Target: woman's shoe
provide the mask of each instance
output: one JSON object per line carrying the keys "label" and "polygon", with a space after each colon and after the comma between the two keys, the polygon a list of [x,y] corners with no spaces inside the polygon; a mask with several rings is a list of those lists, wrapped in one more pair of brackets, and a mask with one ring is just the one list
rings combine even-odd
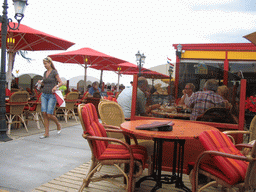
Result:
{"label": "woman's shoe", "polygon": [[43,139],[48,137],[50,136],[43,135],[38,138]]}
{"label": "woman's shoe", "polygon": [[61,129],[62,129],[60,122],[59,125],[59,129],[60,127],[59,131],[57,128],[57,134],[59,135],[61,133]]}

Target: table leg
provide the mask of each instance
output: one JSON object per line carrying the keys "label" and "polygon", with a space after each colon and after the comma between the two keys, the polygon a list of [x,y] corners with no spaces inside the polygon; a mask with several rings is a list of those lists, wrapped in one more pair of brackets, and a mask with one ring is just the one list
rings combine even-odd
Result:
{"label": "table leg", "polygon": [[136,182],[136,186],[134,187],[139,188],[141,183],[146,180],[149,180],[156,181],[156,177],[157,175],[155,170],[157,170],[158,160],[157,155],[158,157],[158,151],[157,151],[159,147],[158,148],[158,144],[156,140],[154,138],[154,144],[153,159],[153,173],[150,175],[149,176],[145,176],[141,178]]}
{"label": "table leg", "polygon": [[[148,180],[156,181],[156,183],[154,187],[153,187],[151,191],[153,192],[161,188],[163,183],[166,184],[175,184],[176,189],[177,188],[182,189],[187,192],[191,192],[191,190],[185,186],[182,180],[183,170],[184,154],[184,150],[185,140],[178,140],[154,139],[154,143],[153,164],[154,170],[152,175],[143,177],[136,182],[136,187],[140,187],[140,185],[143,181]],[[162,174],[162,162],[163,142],[165,141],[169,141],[174,142],[173,157],[173,168],[172,175]]]}
{"label": "table leg", "polygon": [[191,192],[191,190],[187,187],[184,185],[182,178],[183,174],[183,170],[184,156],[184,150],[185,140],[180,140],[178,141],[179,145],[179,152],[178,163],[177,176],[175,184],[176,189],[177,188],[185,190],[183,191]]}

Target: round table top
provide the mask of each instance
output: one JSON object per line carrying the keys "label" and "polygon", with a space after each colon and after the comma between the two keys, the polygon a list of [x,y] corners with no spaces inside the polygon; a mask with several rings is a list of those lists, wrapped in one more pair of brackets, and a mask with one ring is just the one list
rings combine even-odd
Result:
{"label": "round table top", "polygon": [[[208,130],[218,130],[218,129],[212,126],[207,125],[194,122],[193,121],[181,120],[171,119],[173,120],[143,120],[127,121],[121,124],[121,129],[126,132],[139,136],[150,138],[154,138],[173,139],[191,139],[198,138],[201,132]],[[167,121],[171,121],[174,123],[173,130],[171,131],[161,131],[141,130],[137,130],[136,127],[140,125],[146,124],[150,124],[155,121],[159,121],[162,122]]]}

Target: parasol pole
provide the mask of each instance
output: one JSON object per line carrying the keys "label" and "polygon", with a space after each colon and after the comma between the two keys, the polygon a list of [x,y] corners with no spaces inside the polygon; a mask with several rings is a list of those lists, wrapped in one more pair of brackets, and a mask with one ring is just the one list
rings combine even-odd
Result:
{"label": "parasol pole", "polygon": [[119,88],[120,80],[121,72],[120,74],[121,68],[120,66],[117,68],[118,72],[118,81],[117,88],[117,92],[119,92]]}
{"label": "parasol pole", "polygon": [[13,71],[12,66],[12,65],[14,57],[14,53],[10,51],[11,52],[8,52],[9,59],[8,60],[8,69],[7,73],[6,80],[8,84],[8,89],[11,90],[12,75],[12,69]]}
{"label": "parasol pole", "polygon": [[101,70],[100,78],[100,82],[99,85],[101,86],[99,86],[102,90],[102,85],[103,81],[102,80],[103,74],[103,70]]}
{"label": "parasol pole", "polygon": [[87,67],[88,63],[88,59],[87,56],[85,56],[84,60],[85,64],[84,62],[85,65],[84,68],[85,68],[84,75],[84,94],[86,92],[87,84],[86,86],[87,76],[87,71],[88,65]]}

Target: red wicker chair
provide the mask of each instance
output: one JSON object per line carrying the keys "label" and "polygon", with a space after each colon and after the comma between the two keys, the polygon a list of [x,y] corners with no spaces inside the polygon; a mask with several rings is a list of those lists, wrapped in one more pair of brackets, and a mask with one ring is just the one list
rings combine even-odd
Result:
{"label": "red wicker chair", "polygon": [[[91,103],[86,104],[80,104],[78,107],[78,112],[79,116],[83,129],[83,136],[88,142],[90,146],[92,155],[92,162],[89,171],[84,179],[79,191],[83,191],[84,187],[87,187],[91,181],[98,181],[105,180],[109,181],[110,178],[125,177],[127,183],[126,188],[127,191],[133,191],[135,185],[135,181],[134,177],[140,176],[145,166],[145,161],[147,158],[147,153],[145,147],[137,145],[130,145],[120,140],[113,138],[107,137],[106,131],[113,131],[121,133],[123,131],[119,129],[117,130],[110,129],[112,130],[105,129],[102,124],[99,123],[97,114],[95,106]],[[100,171],[100,168],[105,165],[113,165],[121,172],[118,174],[94,176],[95,173]],[[127,175],[120,166],[123,164],[129,164],[129,172]],[[112,125],[107,127],[113,127]],[[112,144],[113,142],[118,144]]]}
{"label": "red wicker chair", "polygon": [[[199,139],[206,151],[200,154],[192,171],[193,179],[192,178],[193,191],[201,191],[206,188],[210,186],[218,184],[225,188],[237,188],[241,191],[256,189],[256,143],[252,147],[252,152],[249,156],[244,156],[235,146],[232,142],[227,135],[219,131],[212,130],[210,131],[205,131],[200,134]],[[198,174],[203,174],[212,180],[214,180],[199,188],[198,181]],[[248,146],[247,144],[240,144],[240,148],[241,147]],[[209,154],[211,158],[207,160],[205,159]]]}

